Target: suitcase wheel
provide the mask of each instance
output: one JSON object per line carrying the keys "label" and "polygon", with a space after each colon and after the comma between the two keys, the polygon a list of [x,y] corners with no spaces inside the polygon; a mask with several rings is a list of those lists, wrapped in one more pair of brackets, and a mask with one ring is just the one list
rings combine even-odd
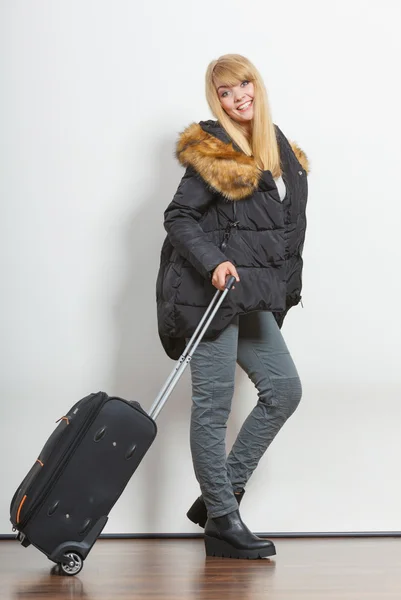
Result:
{"label": "suitcase wheel", "polygon": [[77,575],[81,571],[83,567],[83,560],[81,556],[75,552],[67,553],[66,556],[68,559],[68,561],[64,561],[58,564],[61,572],[66,575],[71,576]]}

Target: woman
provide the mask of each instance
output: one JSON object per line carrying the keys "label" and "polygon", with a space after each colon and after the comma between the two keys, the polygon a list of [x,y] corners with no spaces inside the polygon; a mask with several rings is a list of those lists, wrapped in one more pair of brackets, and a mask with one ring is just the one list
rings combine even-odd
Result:
{"label": "woman", "polygon": [[[175,154],[186,170],[173,200],[165,211],[165,225],[167,236],[162,249],[157,291],[159,334],[167,354],[174,359],[178,359],[213,295],[213,287],[223,290],[227,275],[233,275],[238,283],[228,295],[191,361],[192,407],[190,438],[194,470],[202,492],[187,514],[192,521],[205,527],[206,555],[242,558],[256,558],[275,555],[274,543],[254,536],[240,518],[239,507],[246,484],[262,456],[280,429],[296,408],[301,398],[301,386],[298,374],[280,331],[285,315],[301,298],[302,252],[305,237],[308,163],[306,155],[273,124],[263,81],[255,67],[244,56],[226,55],[209,64],[206,76],[206,95],[210,107],[217,120],[192,124],[180,136]],[[258,402],[246,420],[228,456],[225,450],[226,423],[231,409],[236,362],[242,367],[257,388]]]}

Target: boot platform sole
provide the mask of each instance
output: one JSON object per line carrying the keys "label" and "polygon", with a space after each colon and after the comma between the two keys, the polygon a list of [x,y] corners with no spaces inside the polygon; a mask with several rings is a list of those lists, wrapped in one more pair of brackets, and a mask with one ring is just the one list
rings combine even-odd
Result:
{"label": "boot platform sole", "polygon": [[206,554],[207,556],[224,558],[247,559],[257,559],[266,558],[275,555],[276,553],[274,544],[264,548],[259,548],[254,550],[244,549],[246,550],[237,549],[225,541],[205,535],[204,537]]}

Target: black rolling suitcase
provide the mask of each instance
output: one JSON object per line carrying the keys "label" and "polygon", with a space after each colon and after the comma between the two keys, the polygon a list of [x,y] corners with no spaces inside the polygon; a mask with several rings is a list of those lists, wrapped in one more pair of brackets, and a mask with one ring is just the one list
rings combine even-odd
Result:
{"label": "black rolling suitcase", "polygon": [[79,573],[88,554],[107,522],[108,515],[155,438],[157,431],[155,421],[187,365],[225,297],[235,282],[235,277],[230,277],[223,292],[217,291],[190,341],[152,406],[148,415],[137,402],[130,402],[117,397],[110,397],[104,392],[93,393],[79,401],[60,419],[60,423],[49,438],[31,469],[14,495],[10,509],[10,519],[19,540],[23,546],[33,545],[59,566],[62,573],[73,575]]}

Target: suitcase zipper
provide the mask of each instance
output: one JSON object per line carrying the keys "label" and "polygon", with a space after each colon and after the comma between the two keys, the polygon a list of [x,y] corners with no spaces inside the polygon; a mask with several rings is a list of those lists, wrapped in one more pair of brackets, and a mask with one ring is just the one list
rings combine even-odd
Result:
{"label": "suitcase zipper", "polygon": [[53,485],[59,477],[78,446],[95,419],[99,410],[109,398],[106,394],[106,400],[104,397],[101,405],[98,404],[91,410],[81,428],[74,442],[64,453],[60,458],[59,466],[55,471],[53,475],[44,488],[38,499],[31,506],[24,517],[18,525],[18,529],[22,530],[38,509],[40,509]]}

